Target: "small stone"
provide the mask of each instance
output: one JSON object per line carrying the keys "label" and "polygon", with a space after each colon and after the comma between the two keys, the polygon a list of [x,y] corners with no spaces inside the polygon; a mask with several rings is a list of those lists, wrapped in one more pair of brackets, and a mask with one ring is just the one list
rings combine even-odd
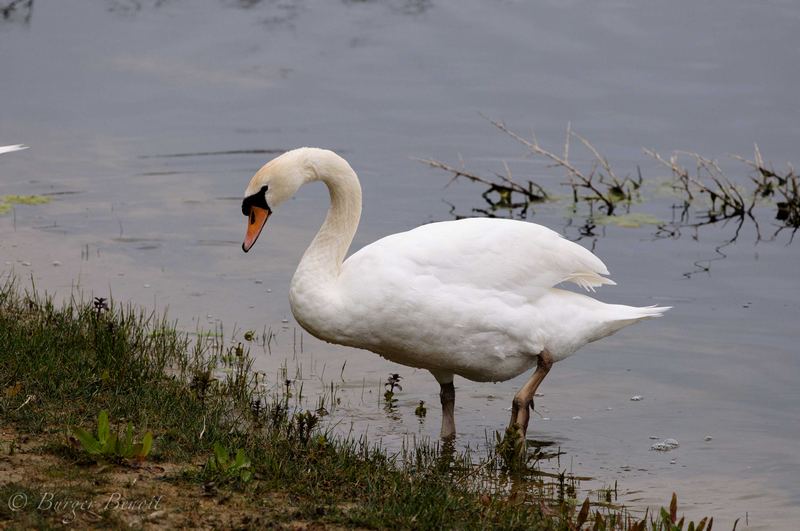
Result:
{"label": "small stone", "polygon": [[664,452],[672,450],[680,446],[677,440],[670,438],[654,444],[650,448],[651,450],[660,451]]}
{"label": "small stone", "polygon": [[640,395],[635,395],[630,398],[630,401],[640,401],[644,398]]}

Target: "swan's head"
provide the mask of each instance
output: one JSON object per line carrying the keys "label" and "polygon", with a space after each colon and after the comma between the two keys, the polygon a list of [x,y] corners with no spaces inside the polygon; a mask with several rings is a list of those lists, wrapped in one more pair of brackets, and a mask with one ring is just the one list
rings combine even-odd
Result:
{"label": "swan's head", "polygon": [[313,168],[309,162],[306,151],[310,148],[300,148],[285,153],[277,157],[266,164],[253,176],[245,192],[242,204],[242,213],[248,218],[246,235],[242,246],[243,252],[248,252],[259,236],[271,214],[284,202],[292,197],[303,184],[313,179]]}

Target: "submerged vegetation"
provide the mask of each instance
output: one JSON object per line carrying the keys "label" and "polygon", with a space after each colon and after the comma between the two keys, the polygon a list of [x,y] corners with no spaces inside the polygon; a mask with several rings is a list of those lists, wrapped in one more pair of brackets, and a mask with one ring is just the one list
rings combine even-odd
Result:
{"label": "submerged vegetation", "polygon": [[0,215],[6,214],[12,210],[14,205],[38,205],[45,204],[50,202],[50,197],[39,195],[2,195],[0,198]]}
{"label": "submerged vegetation", "polygon": [[[567,176],[561,184],[570,188],[570,219],[583,220],[579,230],[581,237],[594,236],[598,225],[614,225],[631,228],[647,225],[655,226],[655,237],[679,237],[682,230],[691,229],[695,238],[698,228],[732,222],[735,226],[734,235],[723,246],[736,240],[743,225],[748,221],[754,226],[757,241],[776,238],[782,231],[788,231],[790,244],[800,225],[800,177],[790,164],[783,170],[777,170],[764,160],[757,145],[752,160],[739,156],[732,156],[748,168],[748,175],[735,181],[728,177],[718,161],[690,152],[675,152],[668,159],[653,150],[644,150],[647,155],[670,171],[668,184],[673,200],[671,222],[663,221],[648,213],[632,211],[633,205],[642,204],[645,185],[659,183],[646,181],[639,166],[630,174],[620,175],[593,144],[578,134],[568,125],[564,144],[560,154],[544,148],[533,134],[531,139],[524,138],[501,122],[490,120],[496,128],[523,146],[527,156],[541,159]],[[459,168],[436,160],[421,160],[426,164],[449,173],[452,180],[464,179],[487,187],[481,195],[487,204],[487,208],[473,208],[471,213],[493,217],[529,218],[534,205],[559,199],[557,195],[532,178],[515,180],[508,165],[504,163],[504,172],[488,178],[464,167],[463,160]],[[762,233],[760,219],[768,209],[772,211],[774,230],[768,238]],[[588,161],[585,168],[573,161],[575,139],[584,152],[583,159]],[[456,214],[454,206],[451,211],[456,218],[464,217]]]}
{"label": "submerged vegetation", "polygon": [[[257,527],[269,524],[289,527],[308,524],[374,528],[635,529],[681,529],[675,504],[661,514],[638,514],[615,504],[609,494],[582,503],[576,499],[576,478],[563,474],[551,477],[535,470],[542,449],[533,449],[521,463],[511,452],[490,451],[484,457],[437,443],[413,443],[394,455],[365,439],[336,436],[316,413],[303,409],[280,377],[268,383],[250,370],[252,361],[242,344],[226,347],[217,336],[183,334],[164,318],[98,299],[86,304],[74,298],[62,306],[33,292],[22,293],[12,281],[0,286],[0,414],[3,458],[18,472],[0,480],[0,525],[127,527],[131,525]],[[16,504],[21,498],[51,500],[54,484],[62,497],[83,501],[111,496],[117,505],[101,504],[64,514]],[[137,511],[120,511],[116,496],[141,498]],[[109,418],[126,432],[115,439]],[[388,392],[398,389],[396,376],[387,386]]]}

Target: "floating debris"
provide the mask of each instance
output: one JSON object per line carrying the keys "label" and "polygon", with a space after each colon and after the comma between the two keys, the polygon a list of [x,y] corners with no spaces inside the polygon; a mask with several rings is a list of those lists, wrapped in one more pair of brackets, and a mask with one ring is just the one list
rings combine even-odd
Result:
{"label": "floating debris", "polygon": [[644,398],[640,395],[635,395],[630,398],[630,401],[640,401]]}
{"label": "floating debris", "polygon": [[675,439],[670,438],[654,444],[650,448],[650,450],[660,451],[664,452],[672,450],[679,447],[679,442]]}
{"label": "floating debris", "polygon": [[22,260],[21,265],[24,266],[28,267],[32,265],[31,262],[27,261],[23,261]]}
{"label": "floating debris", "polygon": [[33,195],[5,195],[0,197],[0,202],[3,202],[11,204],[32,205],[38,205],[45,204],[50,202],[50,198],[45,196]]}
{"label": "floating debris", "polygon": [[593,221],[599,225],[612,225],[624,228],[640,228],[644,225],[650,225],[659,226],[665,222],[654,216],[642,213],[626,213],[628,214],[610,215],[604,215],[595,217]]}
{"label": "floating debris", "polygon": [[660,437],[652,435],[648,437],[650,438],[648,439],[654,440],[658,440]]}
{"label": "floating debris", "polygon": [[572,420],[582,420],[582,417],[580,416],[574,416],[573,415]]}
{"label": "floating debris", "polygon": [[704,437],[704,441],[707,442],[711,441],[713,438],[714,437],[708,435]]}

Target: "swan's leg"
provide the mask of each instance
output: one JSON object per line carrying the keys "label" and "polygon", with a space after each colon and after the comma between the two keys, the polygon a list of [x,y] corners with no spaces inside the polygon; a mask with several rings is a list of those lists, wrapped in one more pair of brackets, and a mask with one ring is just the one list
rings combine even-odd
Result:
{"label": "swan's leg", "polygon": [[456,434],[454,414],[455,394],[455,390],[453,382],[453,373],[447,373],[435,372],[431,372],[440,384],[440,397],[442,408],[441,438],[446,439],[453,438]]}
{"label": "swan's leg", "polygon": [[524,438],[526,434],[530,416],[530,410],[533,409],[533,400],[535,393],[552,366],[553,362],[552,356],[546,351],[542,351],[538,356],[537,367],[530,379],[526,383],[515,396],[512,402],[512,409],[509,427],[517,430],[520,435]]}
{"label": "swan's leg", "polygon": [[442,407],[442,417],[441,438],[444,439],[455,437],[456,433],[454,415],[455,391],[453,381],[446,384],[440,384],[441,387],[440,396]]}

